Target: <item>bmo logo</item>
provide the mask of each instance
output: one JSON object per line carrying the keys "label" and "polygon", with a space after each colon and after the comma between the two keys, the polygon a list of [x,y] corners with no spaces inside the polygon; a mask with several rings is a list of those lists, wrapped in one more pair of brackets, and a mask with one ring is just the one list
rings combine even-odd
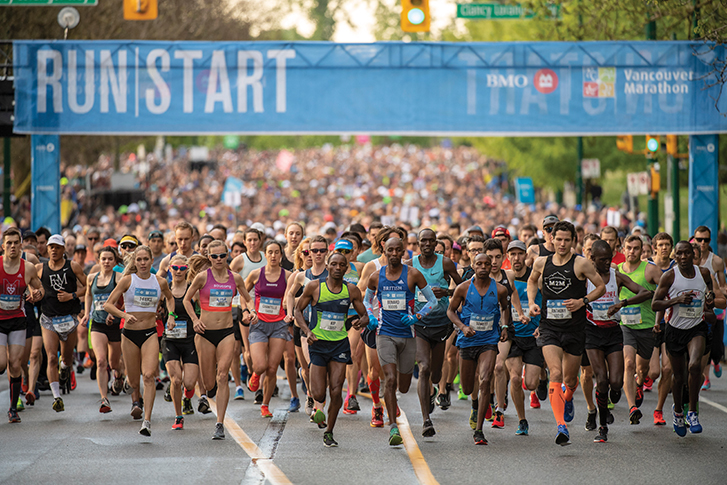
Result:
{"label": "bmo logo", "polygon": [[512,75],[488,74],[487,77],[487,87],[492,88],[522,88],[528,85],[528,78],[524,75]]}
{"label": "bmo logo", "polygon": [[549,69],[541,69],[535,73],[533,82],[534,86],[540,93],[545,94],[550,94],[557,88],[558,84],[558,76],[553,70]]}

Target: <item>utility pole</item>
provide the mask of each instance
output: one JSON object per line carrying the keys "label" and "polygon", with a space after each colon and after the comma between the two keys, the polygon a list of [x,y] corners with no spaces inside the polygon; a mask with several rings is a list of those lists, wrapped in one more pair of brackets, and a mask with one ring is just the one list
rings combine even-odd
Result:
{"label": "utility pole", "polygon": [[[652,189],[648,204],[648,232],[652,238],[659,232],[659,214],[658,191],[654,192]],[[646,25],[645,33],[647,40],[656,40],[656,21],[649,21]],[[655,165],[657,166],[655,158],[650,158],[648,162],[648,168],[653,173],[652,169]]]}
{"label": "utility pole", "polygon": [[4,181],[3,203],[4,213],[4,217],[12,217],[11,202],[11,161],[10,157],[11,153],[11,141],[9,137],[4,137],[4,165],[3,169]]}

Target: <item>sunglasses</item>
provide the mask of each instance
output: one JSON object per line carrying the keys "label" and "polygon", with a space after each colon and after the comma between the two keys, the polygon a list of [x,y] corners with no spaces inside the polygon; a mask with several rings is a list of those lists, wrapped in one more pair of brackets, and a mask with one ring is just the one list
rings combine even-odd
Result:
{"label": "sunglasses", "polygon": [[171,268],[172,270],[177,271],[186,271],[188,270],[188,266],[180,266],[172,265]]}
{"label": "sunglasses", "polygon": [[301,253],[304,257],[306,257],[310,255],[310,251],[308,250],[302,250]]}
{"label": "sunglasses", "polygon": [[553,226],[547,226],[549,227],[544,227],[543,230],[547,233],[551,233],[553,230]]}
{"label": "sunglasses", "polygon": [[704,242],[710,242],[711,240],[711,238],[709,237],[707,238],[695,238],[696,241],[701,243]]}
{"label": "sunglasses", "polygon": [[87,236],[87,239],[90,241],[96,241],[100,239],[100,237],[95,237]]}
{"label": "sunglasses", "polygon": [[324,248],[325,249],[321,249],[315,248],[317,249],[310,249],[310,252],[314,254],[325,254],[328,250]]}
{"label": "sunglasses", "polygon": [[221,253],[217,254],[209,254],[208,257],[214,260],[221,259],[226,259],[227,255],[227,253]]}
{"label": "sunglasses", "polygon": [[135,249],[136,247],[137,246],[132,243],[125,243],[120,245],[120,248],[127,250],[131,249]]}
{"label": "sunglasses", "polygon": [[346,255],[352,253],[353,251],[349,249],[337,249],[336,252],[341,254]]}
{"label": "sunglasses", "polygon": [[435,254],[444,254],[444,251],[435,251]]}

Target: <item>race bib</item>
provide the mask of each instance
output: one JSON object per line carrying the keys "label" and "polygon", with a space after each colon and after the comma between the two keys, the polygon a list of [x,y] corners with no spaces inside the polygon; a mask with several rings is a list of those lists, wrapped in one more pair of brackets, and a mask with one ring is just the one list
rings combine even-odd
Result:
{"label": "race bib", "polygon": [[133,305],[138,307],[147,308],[151,308],[155,307],[158,300],[158,294],[156,289],[150,289],[136,288],[134,294],[133,301]]}
{"label": "race bib", "polygon": [[622,308],[620,312],[622,321],[624,325],[637,325],[642,323],[641,316],[641,310],[639,306],[631,306]]}
{"label": "race bib", "polygon": [[345,315],[343,314],[328,312],[322,312],[321,315],[320,326],[321,330],[336,332],[342,331],[344,327],[345,321]]}
{"label": "race bib", "polygon": [[231,306],[233,297],[233,290],[229,289],[211,289],[209,299],[209,306],[212,308],[226,308]]}
{"label": "race bib", "polygon": [[694,319],[701,318],[703,313],[703,303],[701,299],[693,299],[690,304],[683,304],[679,305],[679,316],[683,318],[690,319]]}
{"label": "race bib", "polygon": [[237,294],[233,297],[232,302],[232,306],[235,307],[239,307],[240,305],[240,296],[241,295]]}
{"label": "race bib", "polygon": [[64,316],[51,317],[51,321],[55,331],[60,334],[70,332],[74,328],[76,324],[75,320],[72,315],[68,315]]}
{"label": "race bib", "polygon": [[0,309],[7,311],[11,311],[19,309],[21,305],[21,295],[0,295]]}
{"label": "race bib", "polygon": [[187,337],[187,321],[181,320],[176,320],[173,330],[166,330],[165,333],[167,338],[176,339],[182,339]]}
{"label": "race bib", "polygon": [[388,311],[402,311],[406,310],[406,293],[402,291],[400,292],[391,291],[387,292],[382,292],[382,309]]}
{"label": "race bib", "polygon": [[[511,310],[512,319],[515,320],[519,321],[520,320],[520,316],[516,310],[514,306],[513,307],[512,305]],[[526,317],[530,317],[529,311],[529,307],[525,306],[523,306],[522,311],[523,309],[523,313]]]}
{"label": "race bib", "polygon": [[547,318],[550,320],[563,320],[568,319],[572,317],[572,313],[565,307],[564,300],[548,300],[546,309],[547,313]]}
{"label": "race bib", "polygon": [[280,313],[281,305],[281,299],[278,298],[260,297],[259,302],[259,313],[267,315],[277,315]]}
{"label": "race bib", "polygon": [[99,312],[103,312],[104,310],[103,306],[108,299],[111,293],[102,293],[100,294],[95,294],[93,298],[94,307],[94,311]]}
{"label": "race bib", "polygon": [[493,330],[494,319],[494,315],[490,315],[472,314],[470,318],[469,326],[474,330],[480,332],[484,332]]}
{"label": "race bib", "polygon": [[591,304],[592,310],[592,314],[593,320],[598,321],[606,321],[610,319],[608,315],[608,310],[612,304],[607,302],[592,302]]}

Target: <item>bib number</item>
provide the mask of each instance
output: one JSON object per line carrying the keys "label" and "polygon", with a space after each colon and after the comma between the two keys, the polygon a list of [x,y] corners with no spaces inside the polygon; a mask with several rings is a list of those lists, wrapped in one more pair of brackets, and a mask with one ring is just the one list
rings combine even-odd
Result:
{"label": "bib number", "polygon": [[621,314],[622,322],[626,325],[637,325],[642,323],[641,316],[641,309],[637,305],[632,307],[625,307],[621,309]]}
{"label": "bib number", "polygon": [[382,292],[382,306],[383,310],[390,311],[405,311],[406,307],[405,292]]}
{"label": "bib number", "polygon": [[684,304],[680,305],[679,310],[679,316],[686,319],[696,319],[702,317],[702,300],[694,299],[690,304]]}
{"label": "bib number", "polygon": [[233,290],[227,289],[210,289],[209,306],[212,308],[226,308],[232,306],[233,294]]}
{"label": "bib number", "polygon": [[281,303],[281,299],[278,298],[260,297],[259,304],[259,313],[267,315],[277,315],[280,313]]}
{"label": "bib number", "polygon": [[133,301],[133,305],[138,307],[147,308],[151,308],[155,306],[158,300],[157,290],[153,289],[148,289],[136,288],[135,291]]}
{"label": "bib number", "polygon": [[177,320],[176,319],[174,328],[171,330],[166,329],[166,337],[173,339],[182,339],[187,337],[187,321]]}
{"label": "bib number", "polygon": [[75,320],[72,315],[62,316],[52,317],[51,319],[54,329],[57,333],[66,333],[72,330],[75,326]]}
{"label": "bib number", "polygon": [[470,319],[469,326],[474,330],[478,332],[485,332],[493,330],[494,320],[494,315],[489,315],[471,314]]}
{"label": "bib number", "polygon": [[235,307],[239,307],[240,305],[240,296],[241,295],[237,294],[233,297],[232,302],[232,306]]}
{"label": "bib number", "polygon": [[607,321],[610,319],[608,315],[608,310],[612,303],[604,302],[592,302],[591,304],[592,308],[592,312],[593,320],[598,321]]}
{"label": "bib number", "polygon": [[98,294],[94,295],[94,311],[97,312],[103,312],[104,310],[103,306],[108,299],[110,295],[109,293],[101,293],[103,294]]}
{"label": "bib number", "polygon": [[21,295],[0,295],[0,309],[7,311],[11,311],[19,309],[21,304]]}
{"label": "bib number", "polygon": [[564,300],[547,300],[547,318],[550,320],[564,320],[568,319],[572,317],[572,313],[565,307]]}
{"label": "bib number", "polygon": [[[512,306],[511,309],[512,320],[514,321],[518,321],[520,320],[520,316],[514,306]],[[530,316],[529,311],[529,307],[527,306],[523,306],[522,310],[524,315],[529,318]]]}
{"label": "bib number", "polygon": [[343,330],[345,322],[345,315],[343,314],[328,312],[322,312],[321,316],[320,325],[321,330],[329,331],[334,332],[339,332]]}

